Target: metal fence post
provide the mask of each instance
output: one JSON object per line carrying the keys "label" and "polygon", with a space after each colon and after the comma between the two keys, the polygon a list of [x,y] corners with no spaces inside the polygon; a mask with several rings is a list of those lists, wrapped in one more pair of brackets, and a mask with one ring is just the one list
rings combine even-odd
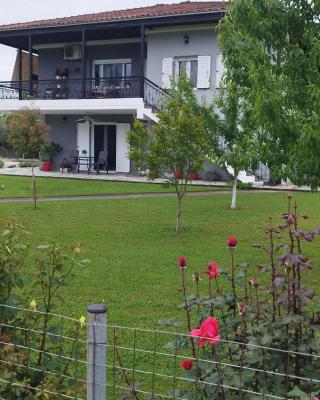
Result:
{"label": "metal fence post", "polygon": [[107,307],[104,305],[89,305],[87,309],[88,313],[87,335],[88,343],[87,359],[88,363],[87,368],[87,400],[106,400],[106,355],[107,333],[107,317],[106,319]]}

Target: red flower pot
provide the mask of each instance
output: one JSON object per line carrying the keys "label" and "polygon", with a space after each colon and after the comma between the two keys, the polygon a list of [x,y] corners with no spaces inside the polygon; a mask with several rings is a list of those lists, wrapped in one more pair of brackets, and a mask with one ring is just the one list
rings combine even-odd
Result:
{"label": "red flower pot", "polygon": [[46,172],[48,172],[52,171],[52,162],[50,161],[44,161],[46,162],[42,162],[42,170]]}
{"label": "red flower pot", "polygon": [[176,179],[181,179],[182,177],[182,172],[180,171],[176,171],[175,174]]}
{"label": "red flower pot", "polygon": [[189,179],[192,180],[198,180],[199,177],[197,173],[195,172],[191,172],[189,175]]}

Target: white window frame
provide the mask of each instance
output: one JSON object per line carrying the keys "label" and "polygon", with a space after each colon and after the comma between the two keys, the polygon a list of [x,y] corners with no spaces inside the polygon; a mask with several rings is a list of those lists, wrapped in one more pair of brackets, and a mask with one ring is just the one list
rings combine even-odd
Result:
{"label": "white window frame", "polygon": [[[186,69],[186,74],[189,79],[190,79],[191,75],[191,61],[195,61],[197,62],[197,66],[198,68],[199,63],[198,60],[198,56],[182,56],[180,57],[175,57],[174,60],[174,76],[176,80],[179,78],[179,62],[187,62]],[[192,88],[195,90],[197,90],[198,73],[198,69],[197,69],[197,73],[196,86]]]}
{"label": "white window frame", "polygon": [[107,65],[118,64],[122,64],[122,67],[123,79],[125,79],[124,72],[125,74],[125,64],[131,63],[131,71],[132,69],[132,59],[99,59],[97,60],[93,60],[92,68],[92,72],[93,86],[95,86],[95,69],[96,65],[101,65],[99,66]]}

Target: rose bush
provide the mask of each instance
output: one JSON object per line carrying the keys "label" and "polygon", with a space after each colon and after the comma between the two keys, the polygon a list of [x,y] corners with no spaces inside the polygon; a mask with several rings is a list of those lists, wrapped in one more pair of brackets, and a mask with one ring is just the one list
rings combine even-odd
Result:
{"label": "rose bush", "polygon": [[[300,229],[300,223],[307,219],[306,215],[300,214],[289,193],[287,212],[282,215],[280,223],[276,223],[270,218],[264,233],[264,242],[252,245],[266,255],[266,262],[257,264],[257,272],[253,274],[247,263],[236,263],[236,254],[239,250],[238,239],[233,235],[226,242],[230,255],[230,268],[220,268],[217,263],[211,261],[204,274],[208,283],[206,296],[200,284],[200,273],[192,270],[190,264],[186,271],[187,259],[180,256],[179,263],[182,280],[183,303],[179,308],[185,311],[189,340],[181,336],[175,345],[181,350],[184,358],[186,349],[190,349],[192,358],[188,357],[189,363],[187,368],[181,363],[187,382],[193,381],[192,387],[178,389],[175,395],[194,400],[207,399],[260,399],[262,394],[268,398],[275,397],[304,400],[317,398],[320,393],[320,301],[311,288],[305,286],[305,275],[312,270],[312,263],[303,253],[303,243],[313,243],[320,232],[320,228],[306,230]],[[188,293],[189,282],[187,273],[191,271],[196,293]]]}

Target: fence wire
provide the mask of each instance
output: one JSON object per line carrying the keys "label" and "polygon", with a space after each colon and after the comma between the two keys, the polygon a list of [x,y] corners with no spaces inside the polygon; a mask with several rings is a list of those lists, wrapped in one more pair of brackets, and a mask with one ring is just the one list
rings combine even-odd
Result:
{"label": "fence wire", "polygon": [[[107,325],[92,324],[55,314],[4,305],[0,305],[0,399],[87,399],[87,386],[94,384],[105,387],[107,400],[124,399],[166,399],[187,400],[195,398],[229,399],[266,399],[283,400],[299,398],[303,393],[312,400],[320,391],[320,355],[222,339],[213,346],[197,349],[196,357],[191,356],[190,342],[191,338],[187,335],[164,330],[135,328],[116,325]],[[92,326],[96,330],[103,328],[106,332],[106,343],[93,343],[96,353],[106,350],[106,359],[102,362],[89,362],[87,333]],[[186,370],[180,366],[185,360],[192,360],[193,368]],[[293,368],[297,359],[304,365],[308,365],[307,369]],[[105,371],[105,380],[94,381],[101,371]],[[274,364],[275,354],[280,362]],[[87,400],[101,400],[98,396]],[[199,393],[206,393],[205,397],[199,397]],[[95,374],[87,373],[93,368]],[[199,374],[199,370],[208,372]]]}

